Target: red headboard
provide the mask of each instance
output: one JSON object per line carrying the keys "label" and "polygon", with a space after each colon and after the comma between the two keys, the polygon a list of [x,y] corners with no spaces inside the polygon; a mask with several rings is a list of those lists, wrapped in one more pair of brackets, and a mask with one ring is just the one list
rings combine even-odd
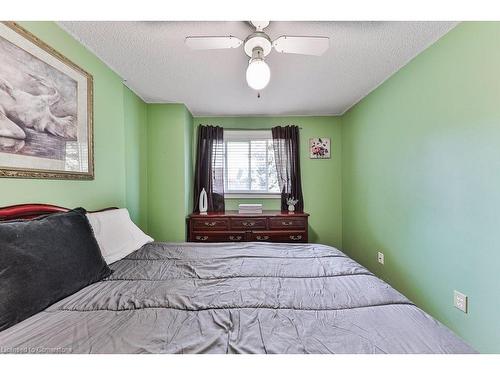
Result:
{"label": "red headboard", "polygon": [[[19,219],[32,219],[41,216],[53,213],[62,212],[66,212],[70,210],[70,209],[58,206],[47,204],[18,204],[20,205],[15,205],[3,207],[0,207],[0,221],[14,220]],[[116,207],[111,207],[102,210],[96,211],[87,211],[90,212],[95,212],[104,211],[112,209],[116,209]]]}
{"label": "red headboard", "polygon": [[61,212],[65,212],[70,210],[66,208],[48,204],[20,204],[18,205],[8,206],[0,208],[0,221],[12,220],[19,219],[31,219],[40,216],[52,213]]}

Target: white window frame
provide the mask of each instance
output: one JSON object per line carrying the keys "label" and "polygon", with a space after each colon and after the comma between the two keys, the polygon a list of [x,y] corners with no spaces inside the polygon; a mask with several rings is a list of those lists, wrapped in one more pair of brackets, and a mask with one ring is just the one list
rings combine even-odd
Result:
{"label": "white window frame", "polygon": [[[272,134],[270,130],[255,129],[257,130],[224,130],[224,166],[225,198],[256,198],[273,199],[280,198],[281,194],[277,192],[276,193],[272,192],[244,191],[229,191],[227,187],[228,184],[227,152],[227,141],[248,141],[249,139],[254,140],[267,140],[272,139]],[[251,173],[251,168],[249,168],[249,173]],[[250,158],[251,153],[249,153]]]}

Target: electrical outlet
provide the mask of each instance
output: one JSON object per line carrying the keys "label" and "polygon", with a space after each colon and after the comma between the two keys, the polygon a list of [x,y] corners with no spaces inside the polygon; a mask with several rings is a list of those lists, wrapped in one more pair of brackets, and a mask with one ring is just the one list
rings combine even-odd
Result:
{"label": "electrical outlet", "polygon": [[384,265],[384,254],[382,252],[378,252],[378,254],[377,259],[380,264]]}
{"label": "electrical outlet", "polygon": [[455,290],[454,293],[454,307],[464,312],[465,313],[467,313],[468,304],[468,300],[467,295],[464,294]]}

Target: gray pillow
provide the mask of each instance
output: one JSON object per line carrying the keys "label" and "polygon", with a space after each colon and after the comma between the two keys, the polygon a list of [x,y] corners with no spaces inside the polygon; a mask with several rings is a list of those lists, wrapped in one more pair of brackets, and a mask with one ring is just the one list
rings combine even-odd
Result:
{"label": "gray pillow", "polygon": [[79,208],[68,212],[53,214],[33,220],[0,222],[0,331],[5,329],[43,310],[59,300],[76,292],[86,286],[109,276],[111,272],[103,258],[83,209]]}

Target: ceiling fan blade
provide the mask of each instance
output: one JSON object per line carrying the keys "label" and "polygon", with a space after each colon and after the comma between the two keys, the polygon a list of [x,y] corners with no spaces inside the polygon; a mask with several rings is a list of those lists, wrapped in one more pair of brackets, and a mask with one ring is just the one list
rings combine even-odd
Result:
{"label": "ceiling fan blade", "polygon": [[256,28],[257,31],[262,31],[267,27],[269,26],[270,21],[249,21],[249,22],[252,26]]}
{"label": "ceiling fan blade", "polygon": [[273,42],[273,46],[277,52],[284,53],[302,54],[307,55],[321,56],[329,47],[329,37],[310,36],[312,37],[304,36],[281,36]]}
{"label": "ceiling fan blade", "polygon": [[236,48],[242,45],[243,41],[238,38],[233,36],[194,36],[190,37],[186,37],[185,41],[186,45],[192,49],[199,50],[222,49]]}

